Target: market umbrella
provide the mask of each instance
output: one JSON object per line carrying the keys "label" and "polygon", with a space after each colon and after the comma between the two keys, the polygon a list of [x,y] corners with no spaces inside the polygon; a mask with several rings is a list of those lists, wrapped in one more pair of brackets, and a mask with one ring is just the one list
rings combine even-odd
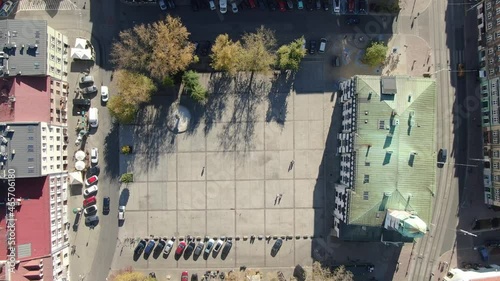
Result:
{"label": "market umbrella", "polygon": [[86,155],[84,151],[80,150],[75,153],[75,158],[80,161],[85,159]]}
{"label": "market umbrella", "polygon": [[83,170],[85,167],[86,166],[84,162],[82,161],[77,161],[75,164],[75,169],[77,169],[79,171]]}

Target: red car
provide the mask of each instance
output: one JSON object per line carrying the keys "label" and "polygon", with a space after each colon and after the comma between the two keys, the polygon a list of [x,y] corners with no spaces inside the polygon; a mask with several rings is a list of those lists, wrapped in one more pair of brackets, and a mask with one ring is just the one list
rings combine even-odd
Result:
{"label": "red car", "polygon": [[[188,281],[188,271],[184,271],[183,273],[182,271],[181,280],[182,281]],[[185,244],[185,242],[180,242],[183,243]]]}
{"label": "red car", "polygon": [[92,196],[88,198],[83,201],[83,207],[85,208],[91,205],[97,204],[96,203],[96,197],[94,196]]}
{"label": "red car", "polygon": [[89,186],[96,184],[98,180],[98,177],[95,175],[92,176],[85,181],[86,185]]}
{"label": "red car", "polygon": [[348,7],[349,5],[348,9],[350,13],[353,13],[355,8],[355,0],[349,0]]}
{"label": "red car", "polygon": [[[186,243],[185,241],[181,241],[178,246],[176,250],[176,254],[179,255],[181,255],[186,247]],[[187,275],[187,272],[186,273]]]}
{"label": "red car", "polygon": [[282,12],[285,12],[286,10],[286,5],[284,0],[277,0],[279,6],[279,10]]}
{"label": "red car", "polygon": [[255,0],[248,0],[249,4],[252,9],[256,8],[256,5]]}

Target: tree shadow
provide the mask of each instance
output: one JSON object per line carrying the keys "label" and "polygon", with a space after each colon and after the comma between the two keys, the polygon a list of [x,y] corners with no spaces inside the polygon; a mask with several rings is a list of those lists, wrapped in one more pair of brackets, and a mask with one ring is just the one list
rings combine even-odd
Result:
{"label": "tree shadow", "polygon": [[119,131],[119,124],[113,122],[111,129],[105,138],[104,147],[104,159],[105,159],[104,163],[106,163],[104,169],[106,170],[106,174],[110,176],[114,180],[118,179],[119,175],[119,165],[113,164],[119,161],[119,149],[116,144],[118,143],[119,135],[118,137]]}
{"label": "tree shadow", "polygon": [[170,107],[174,105],[177,97],[169,96],[156,96],[152,98],[151,102],[140,109],[137,115],[134,130],[134,151],[143,154],[148,160],[149,167],[155,167],[157,166],[160,154],[167,153],[171,153],[175,151],[175,140],[176,134],[168,130],[166,124]]}
{"label": "tree shadow", "polygon": [[268,95],[268,108],[266,114],[266,122],[270,122],[274,121],[283,127],[286,120],[287,112],[287,99],[290,94],[293,84],[295,77],[296,72],[280,72],[275,74],[274,78],[272,81],[271,88]]}
{"label": "tree shadow", "polygon": [[252,137],[254,133],[254,127],[256,120],[256,109],[258,105],[262,103],[270,88],[269,82],[264,75],[261,77],[254,74],[242,73],[235,78],[233,105],[232,115],[230,121],[224,125],[221,133],[219,134],[220,144],[225,150],[233,150],[237,144],[244,145],[242,150],[246,151],[252,148]]}
{"label": "tree shadow", "polygon": [[227,94],[231,91],[233,79],[229,74],[225,73],[214,73],[210,78],[208,89],[210,95],[205,105],[205,113],[204,111],[205,122],[204,133],[207,134],[210,132],[213,127],[214,123],[220,121],[223,113],[226,108]]}

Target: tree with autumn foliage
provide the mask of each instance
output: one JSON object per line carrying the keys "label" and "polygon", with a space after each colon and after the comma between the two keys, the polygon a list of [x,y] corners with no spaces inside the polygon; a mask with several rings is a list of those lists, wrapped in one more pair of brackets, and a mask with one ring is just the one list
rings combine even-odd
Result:
{"label": "tree with autumn foliage", "polygon": [[194,56],[194,45],[188,39],[190,34],[179,18],[168,15],[165,19],[149,24],[142,24],[130,29],[120,32],[118,41],[113,43],[111,53],[112,62],[116,64],[118,68],[144,73],[161,82],[167,76],[177,73],[186,69],[193,60]]}
{"label": "tree with autumn foliage", "polygon": [[220,34],[216,39],[211,51],[212,51],[211,57],[212,61],[211,65],[215,70],[220,71],[225,71],[233,75],[241,68],[240,64],[241,58],[243,51],[242,47],[239,41],[234,42],[229,38],[228,34]]}

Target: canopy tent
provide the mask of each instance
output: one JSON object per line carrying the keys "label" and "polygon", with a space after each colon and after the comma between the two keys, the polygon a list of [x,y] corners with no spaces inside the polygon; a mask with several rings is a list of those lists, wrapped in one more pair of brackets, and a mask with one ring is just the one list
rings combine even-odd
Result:
{"label": "canopy tent", "polygon": [[72,48],[71,51],[71,57],[75,59],[84,60],[93,60],[91,49]]}
{"label": "canopy tent", "polygon": [[86,155],[84,151],[80,150],[76,152],[75,155],[76,160],[77,160],[81,161],[85,159]]}
{"label": "canopy tent", "polygon": [[87,40],[82,38],[76,38],[75,43],[75,48],[84,49],[86,49],[87,45]]}
{"label": "canopy tent", "polygon": [[70,183],[73,184],[83,184],[83,180],[82,173],[79,171],[75,172],[73,172],[69,173],[70,179]]}
{"label": "canopy tent", "polygon": [[83,171],[81,170],[85,169],[85,162],[81,161],[77,161],[75,164],[75,169],[79,171]]}

